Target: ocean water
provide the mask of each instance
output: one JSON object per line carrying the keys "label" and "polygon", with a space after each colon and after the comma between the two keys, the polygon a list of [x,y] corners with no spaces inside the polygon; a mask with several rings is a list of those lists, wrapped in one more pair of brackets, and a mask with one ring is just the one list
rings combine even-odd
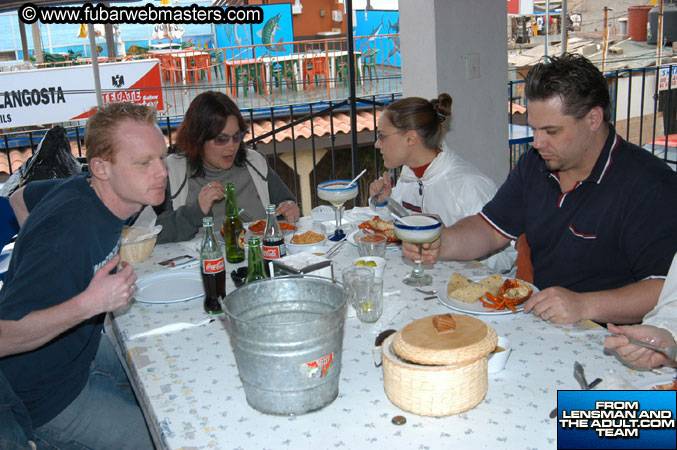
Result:
{"label": "ocean water", "polygon": [[[89,38],[77,38],[80,28],[80,24],[40,24],[41,43],[44,51],[53,52],[82,51],[85,56],[89,56]],[[17,51],[21,59],[21,40],[17,12],[0,13],[0,51]],[[158,40],[152,40],[153,25],[145,24],[120,24],[120,31],[121,37],[127,49],[132,45],[148,46]],[[180,41],[186,42],[190,39],[195,45],[199,41],[202,46],[212,37],[212,24],[182,24],[186,32]],[[173,6],[187,6],[193,4],[201,6],[211,6],[211,1],[182,1],[173,3]],[[127,3],[110,3],[116,6],[140,6],[150,2],[159,6],[159,1],[139,1]],[[32,54],[33,44],[31,26],[25,26],[29,50]],[[96,38],[97,44],[104,48],[102,55],[106,56],[105,38]],[[165,39],[159,42],[169,42]],[[210,46],[214,46],[213,39]]]}

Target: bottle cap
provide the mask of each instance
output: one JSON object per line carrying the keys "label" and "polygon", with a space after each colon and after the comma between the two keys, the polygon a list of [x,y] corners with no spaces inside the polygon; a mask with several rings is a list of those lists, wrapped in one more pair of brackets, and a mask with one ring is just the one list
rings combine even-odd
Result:
{"label": "bottle cap", "polygon": [[251,236],[248,241],[248,245],[251,247],[252,246],[258,246],[260,245],[260,241],[259,237],[255,236]]}
{"label": "bottle cap", "polygon": [[214,222],[213,217],[211,216],[205,216],[207,217],[203,217],[202,222],[204,227],[209,226],[213,226]]}

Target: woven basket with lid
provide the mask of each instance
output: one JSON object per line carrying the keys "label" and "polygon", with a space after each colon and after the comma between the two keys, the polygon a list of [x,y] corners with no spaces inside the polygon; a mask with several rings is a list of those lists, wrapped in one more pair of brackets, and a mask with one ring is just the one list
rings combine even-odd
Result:
{"label": "woven basket with lid", "polygon": [[[486,356],[496,348],[497,336],[493,328],[476,318],[464,315],[446,314],[441,316],[431,316],[412,322],[387,339],[383,344],[383,357],[384,385],[386,393],[391,402],[402,409],[413,413],[428,416],[443,416],[460,413],[468,410],[480,403],[486,394],[488,385],[487,364]],[[452,317],[456,326],[452,329],[436,328],[433,322],[439,323],[440,318]]]}

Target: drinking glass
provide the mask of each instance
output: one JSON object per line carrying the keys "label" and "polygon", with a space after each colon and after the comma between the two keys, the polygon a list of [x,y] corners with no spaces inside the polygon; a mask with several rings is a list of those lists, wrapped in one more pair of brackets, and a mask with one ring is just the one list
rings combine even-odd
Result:
{"label": "drinking glass", "polygon": [[357,182],[351,185],[349,180],[331,180],[319,184],[317,190],[318,197],[323,200],[327,201],[332,204],[335,211],[336,229],[334,234],[328,238],[333,241],[338,241],[344,238],[345,234],[341,228],[341,208],[345,202],[356,197],[358,193],[358,187]]}
{"label": "drinking glass", "polygon": [[355,301],[354,280],[362,280],[367,283],[372,282],[375,276],[375,272],[373,268],[366,266],[350,266],[352,267],[345,268],[342,273],[342,282],[348,296],[348,304],[354,308],[355,308]]}
{"label": "drinking glass", "polygon": [[[435,217],[422,215],[406,216],[406,221],[412,225],[407,225],[397,220],[394,222],[395,232],[399,239],[405,242],[417,244],[421,249],[421,244],[434,241],[441,235],[441,221]],[[429,274],[425,274],[420,259],[415,261],[415,266],[410,275],[402,281],[409,286],[429,286],[432,282],[432,278]]]}
{"label": "drinking glass", "polygon": [[354,305],[357,317],[361,322],[368,323],[374,323],[381,317],[383,310],[383,279],[376,277],[369,281],[362,278],[357,278],[353,280],[354,299]]}
{"label": "drinking glass", "polygon": [[363,234],[358,234],[357,244],[359,256],[372,256],[385,257],[386,252],[387,238],[385,235],[379,234]]}

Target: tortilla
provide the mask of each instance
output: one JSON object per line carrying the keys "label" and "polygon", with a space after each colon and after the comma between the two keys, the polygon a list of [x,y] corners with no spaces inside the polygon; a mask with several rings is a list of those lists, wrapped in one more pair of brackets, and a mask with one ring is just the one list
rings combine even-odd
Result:
{"label": "tortilla", "polygon": [[459,288],[469,285],[473,282],[466,277],[458,273],[454,273],[449,281],[447,286],[447,290],[448,294],[452,291]]}
{"label": "tortilla", "polygon": [[486,286],[474,282],[470,282],[473,283],[456,289],[451,291],[448,295],[460,301],[471,304],[477,302],[480,298],[484,296],[487,291]]}
{"label": "tortilla", "polygon": [[503,285],[504,281],[503,277],[500,274],[496,273],[479,281],[478,283],[486,287],[486,292],[493,294],[491,295],[497,296],[502,285]]}

